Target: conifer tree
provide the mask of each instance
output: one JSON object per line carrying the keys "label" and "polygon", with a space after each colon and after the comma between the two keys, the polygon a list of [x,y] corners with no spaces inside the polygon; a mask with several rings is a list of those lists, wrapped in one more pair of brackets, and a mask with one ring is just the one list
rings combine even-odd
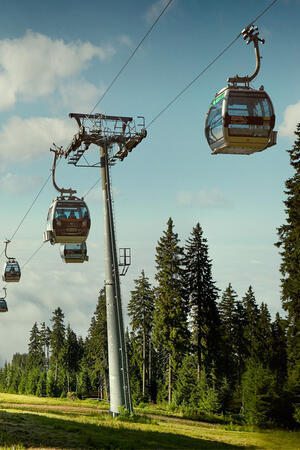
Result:
{"label": "conifer tree", "polygon": [[244,359],[251,357],[256,357],[258,352],[258,346],[257,325],[259,317],[259,311],[254,292],[251,286],[249,286],[248,290],[242,300],[244,311],[244,319],[243,332],[244,346],[245,350]]}
{"label": "conifer tree", "polygon": [[271,325],[272,335],[272,347],[270,359],[270,369],[276,373],[277,379],[277,384],[281,389],[286,379],[287,371],[287,355],[286,328],[286,320],[282,319],[278,313],[277,313],[274,321]]}
{"label": "conifer tree", "polygon": [[27,365],[29,369],[36,367],[42,367],[43,365],[44,358],[43,349],[40,332],[37,323],[35,322],[31,330],[30,334],[30,338],[28,346],[28,354]]}
{"label": "conifer tree", "polygon": [[135,288],[131,293],[131,297],[128,306],[128,314],[131,319],[130,324],[134,335],[130,338],[135,340],[136,346],[135,344],[136,358],[141,363],[142,373],[142,397],[145,398],[146,392],[146,383],[151,396],[151,346],[153,322],[154,300],[154,293],[148,278],[145,275],[144,270],[143,269],[140,278],[134,280]]}
{"label": "conifer tree", "polygon": [[53,325],[51,334],[50,338],[51,354],[51,361],[54,368],[54,378],[56,383],[58,376],[58,370],[59,354],[64,344],[65,336],[64,314],[59,306],[53,313],[51,320]]}
{"label": "conifer tree", "polygon": [[300,123],[298,123],[295,133],[296,139],[291,150],[287,150],[290,156],[290,163],[294,171],[293,176],[288,179],[285,184],[287,197],[285,201],[286,223],[278,228],[278,232],[279,240],[276,245],[281,248],[281,252],[282,262],[280,268],[282,276],[281,282],[282,292],[282,302],[284,310],[287,311],[287,333],[288,375],[289,383],[291,392],[296,396],[300,396]]}
{"label": "conifer tree", "polygon": [[156,249],[156,264],[157,272],[155,277],[158,283],[156,294],[154,321],[154,337],[157,348],[164,350],[168,353],[168,400],[170,404],[172,399],[173,380],[174,376],[173,372],[183,355],[188,345],[189,335],[187,323],[188,306],[183,286],[183,249],[179,244],[178,234],[173,231],[174,226],[171,217],[167,224],[167,230],[163,232],[163,235],[158,242]]}
{"label": "conifer tree", "polygon": [[212,278],[212,266],[211,261],[208,256],[208,248],[207,241],[203,236],[203,230],[198,222],[186,242],[184,263],[185,267],[185,279],[192,320],[192,337],[195,347],[195,351],[197,355],[197,375],[199,381],[200,375],[200,369],[203,362],[207,370],[211,364],[212,359],[216,357],[219,339],[218,340],[219,317],[216,302],[218,295],[218,291]]}
{"label": "conifer tree", "polygon": [[63,346],[59,354],[59,359],[61,367],[64,369],[67,381],[67,392],[76,390],[75,383],[75,375],[79,368],[80,351],[76,335],[71,328],[69,323],[66,330],[66,334]]}
{"label": "conifer tree", "polygon": [[222,358],[223,374],[231,383],[235,382],[242,372],[239,363],[241,359],[239,353],[239,332],[243,325],[243,318],[244,314],[241,310],[242,305],[237,300],[237,295],[230,282],[229,285],[223,293],[218,306],[221,324],[220,328],[222,343]]}
{"label": "conifer tree", "polygon": [[91,374],[93,381],[99,389],[103,388],[106,398],[108,398],[108,364],[107,331],[106,308],[106,301],[105,290],[102,288],[99,294],[98,301],[95,312],[92,318],[85,345],[86,352],[86,356],[90,362]]}
{"label": "conifer tree", "polygon": [[271,321],[271,317],[267,306],[265,303],[261,303],[258,321],[256,325],[257,329],[258,346],[257,351],[257,356],[258,360],[262,363],[264,367],[269,367],[270,365],[272,346],[272,336]]}
{"label": "conifer tree", "polygon": [[40,330],[40,334],[41,344],[43,348],[44,358],[44,366],[45,370],[47,370],[49,366],[49,350],[50,346],[51,332],[50,328],[46,326],[45,322],[42,322],[41,325]]}

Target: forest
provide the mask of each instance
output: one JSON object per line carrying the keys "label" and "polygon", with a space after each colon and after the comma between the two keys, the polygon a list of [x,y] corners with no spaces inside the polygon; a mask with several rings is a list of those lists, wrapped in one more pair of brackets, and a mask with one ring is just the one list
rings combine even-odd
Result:
{"label": "forest", "polygon": [[[289,152],[293,175],[285,183],[285,204],[286,222],[277,229],[278,242],[274,243],[281,251],[281,295],[284,318],[278,314],[272,319],[266,303],[256,301],[255,286],[249,286],[243,297],[239,299],[230,281],[223,293],[218,289],[212,275],[213,263],[209,256],[209,246],[200,223],[196,223],[186,241],[181,243],[171,217],[157,244],[155,260],[156,267],[155,285],[151,284],[143,269],[135,280],[127,310],[130,325],[126,332],[133,405],[152,403],[163,404],[171,411],[179,411],[189,417],[206,418],[229,415],[234,420],[260,427],[278,426],[293,429],[300,423],[300,363],[299,359],[300,265],[300,124],[297,125],[295,144]],[[48,324],[34,322],[30,333],[27,354],[14,353],[12,360],[0,370],[0,392],[56,397],[73,396],[83,398],[94,395],[109,400],[105,291],[101,289],[86,339],[77,336],[65,319],[62,309],[58,306],[53,312]]]}

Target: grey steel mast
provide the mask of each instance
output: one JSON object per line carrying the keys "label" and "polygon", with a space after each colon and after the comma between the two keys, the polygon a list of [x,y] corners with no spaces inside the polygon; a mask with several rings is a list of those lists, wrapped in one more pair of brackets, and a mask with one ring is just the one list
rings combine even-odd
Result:
{"label": "grey steel mast", "polygon": [[[107,320],[109,376],[110,398],[110,411],[113,416],[119,415],[119,407],[124,406],[128,411],[133,412],[130,389],[129,371],[125,338],[122,310],[119,267],[117,254],[111,191],[110,168],[118,159],[122,161],[134,147],[138,145],[147,134],[143,123],[137,126],[131,117],[110,116],[99,114],[84,114],[72,113],[68,116],[75,118],[79,127],[79,131],[74,137],[71,143],[64,153],[64,157],[68,159],[68,163],[80,167],[101,167],[104,225],[105,284]],[[100,162],[91,166],[77,163],[92,143],[100,147]],[[117,149],[114,153],[114,145],[117,144]]]}

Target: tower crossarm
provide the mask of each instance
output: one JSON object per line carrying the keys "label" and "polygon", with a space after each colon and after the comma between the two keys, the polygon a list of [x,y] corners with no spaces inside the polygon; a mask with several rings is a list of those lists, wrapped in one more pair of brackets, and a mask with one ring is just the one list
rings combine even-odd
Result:
{"label": "tower crossarm", "polygon": [[65,158],[68,158],[68,163],[76,165],[85,152],[93,144],[101,147],[104,146],[112,149],[116,143],[118,149],[110,154],[109,160],[114,161],[118,159],[122,161],[146,136],[147,132],[144,125],[144,117],[138,117],[142,119],[142,123],[136,124],[132,117],[115,116],[100,114],[92,114],[70,113],[68,117],[75,118],[79,128],[78,132],[74,136],[70,144],[63,153]]}

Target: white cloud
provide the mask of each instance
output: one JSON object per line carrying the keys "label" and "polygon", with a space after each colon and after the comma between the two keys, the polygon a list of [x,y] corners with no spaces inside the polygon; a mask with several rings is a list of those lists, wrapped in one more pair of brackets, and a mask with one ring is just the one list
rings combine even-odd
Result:
{"label": "white cloud", "polygon": [[231,207],[232,205],[231,203],[220,190],[216,189],[210,190],[200,190],[199,192],[185,191],[177,191],[177,203],[182,206],[191,206],[195,207],[206,208]]}
{"label": "white cloud", "polygon": [[297,124],[300,122],[300,100],[295,104],[288,105],[284,112],[284,118],[283,122],[279,127],[279,132],[281,135],[293,138],[295,137],[294,132],[296,129]]}
{"label": "white cloud", "polygon": [[154,3],[151,6],[147,11],[145,15],[145,18],[148,24],[152,23],[159,15],[168,2],[168,0],[159,0]]}
{"label": "white cloud", "polygon": [[37,117],[26,119],[21,119],[20,117],[14,116],[7,121],[0,131],[0,157],[4,160],[12,162],[28,160],[32,158],[42,157],[49,153],[49,149],[53,142],[59,145],[65,145],[71,141],[78,128],[74,122],[69,119],[62,119]]}
{"label": "white cloud", "polygon": [[264,263],[260,260],[252,259],[254,260],[250,260],[249,263],[252,264],[257,265],[261,265]]}
{"label": "white cloud", "polygon": [[100,89],[90,83],[83,81],[75,81],[61,86],[59,89],[60,93],[60,97],[64,105],[73,111],[90,111],[94,105],[98,100],[100,96],[104,91],[104,88]]}
{"label": "white cloud", "polygon": [[66,44],[63,40],[54,40],[44,35],[28,31],[24,37],[16,39],[5,39],[0,41],[0,110],[12,108],[17,100],[30,101],[38,97],[47,95],[54,91],[58,85],[63,80],[85,69],[89,61],[93,58],[97,58],[103,61],[114,54],[114,49],[108,46],[106,47],[95,46],[88,42],[83,43],[79,41]]}
{"label": "white cloud", "polygon": [[17,175],[12,173],[8,173],[0,179],[0,191],[4,192],[8,194],[18,194],[30,191],[33,188],[41,183],[43,179],[39,176],[35,176]]}
{"label": "white cloud", "polygon": [[130,47],[131,47],[133,43],[131,39],[128,35],[121,35],[119,38],[119,42],[124,45]]}

